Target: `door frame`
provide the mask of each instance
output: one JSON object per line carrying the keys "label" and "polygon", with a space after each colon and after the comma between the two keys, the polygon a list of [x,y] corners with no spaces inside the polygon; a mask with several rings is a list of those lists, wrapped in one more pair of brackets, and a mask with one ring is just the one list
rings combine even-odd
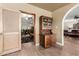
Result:
{"label": "door frame", "polygon": [[27,12],[26,11],[18,10],[22,13],[29,14],[29,15],[33,15],[34,17],[34,45],[36,45],[36,30],[35,26],[36,22],[36,14]]}
{"label": "door frame", "polygon": [[64,42],[64,30],[63,32],[64,26],[64,21],[69,13],[76,8],[79,7],[79,4],[76,4],[74,5],[67,11],[62,20],[62,44],[60,45],[64,46],[65,45]]}

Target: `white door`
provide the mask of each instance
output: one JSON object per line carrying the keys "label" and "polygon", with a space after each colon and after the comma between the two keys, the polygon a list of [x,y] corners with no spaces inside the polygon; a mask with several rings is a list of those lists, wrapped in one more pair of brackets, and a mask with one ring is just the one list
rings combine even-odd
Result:
{"label": "white door", "polygon": [[0,9],[0,55],[2,53],[3,49],[3,31],[2,28],[3,30],[2,25],[2,9]]}
{"label": "white door", "polygon": [[[20,37],[19,33],[20,35],[19,30],[19,25],[20,13],[17,12],[4,9],[2,10],[3,12],[3,29],[4,35],[3,33],[4,37],[4,45],[3,43],[4,47],[4,53],[5,51],[11,51],[9,52],[10,54],[12,49],[13,50],[16,51],[15,49],[20,49],[18,48],[22,45],[19,45],[22,43],[18,40],[21,40]],[[13,52],[14,51],[12,51],[12,52]]]}

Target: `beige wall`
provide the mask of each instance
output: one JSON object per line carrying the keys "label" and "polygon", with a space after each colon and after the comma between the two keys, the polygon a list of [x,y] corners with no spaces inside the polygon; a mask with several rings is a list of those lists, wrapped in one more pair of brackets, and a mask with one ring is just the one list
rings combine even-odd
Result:
{"label": "beige wall", "polygon": [[53,18],[53,28],[52,28],[54,33],[55,33],[57,38],[57,42],[62,43],[62,22],[63,18],[69,9],[73,7],[75,4],[70,4],[68,5],[67,5],[54,11],[52,14]]}
{"label": "beige wall", "polygon": [[21,3],[15,4],[17,3],[13,4],[12,3],[10,4],[0,4],[0,7],[6,9],[10,9],[15,11],[19,11],[20,10],[25,11],[31,13],[35,13],[36,15],[36,26],[35,24],[36,30],[36,42],[38,45],[39,41],[39,18],[42,14],[43,15],[47,16],[52,17],[52,13],[43,9],[33,6],[29,4],[19,4]]}
{"label": "beige wall", "polygon": [[51,17],[53,16],[53,28],[52,28],[54,33],[56,34],[57,40],[60,44],[62,41],[62,35],[61,37],[62,33],[62,20],[64,16],[69,9],[75,5],[76,4],[70,4],[61,8],[54,11],[55,12],[50,12],[46,10],[33,6],[29,4],[19,4],[21,3],[17,4],[16,3],[14,4],[10,3],[12,4],[0,4],[0,7],[5,9],[9,9],[17,11],[21,10],[31,13],[35,13],[36,15],[36,26],[35,24],[36,30],[36,42],[38,45],[39,41],[39,18],[42,14],[43,15]]}

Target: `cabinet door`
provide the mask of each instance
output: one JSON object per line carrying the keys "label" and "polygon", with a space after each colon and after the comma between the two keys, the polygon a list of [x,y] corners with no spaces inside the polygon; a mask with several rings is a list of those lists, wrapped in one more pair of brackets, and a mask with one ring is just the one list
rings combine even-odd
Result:
{"label": "cabinet door", "polygon": [[3,24],[4,38],[4,51],[6,51],[14,49],[19,48],[19,41],[20,43],[19,38],[20,40],[19,35],[19,15],[21,15],[17,12],[4,9],[3,10]]}
{"label": "cabinet door", "polygon": [[45,35],[45,48],[50,47],[50,39],[49,35]]}
{"label": "cabinet door", "polygon": [[52,41],[52,35],[45,35],[45,46],[46,48],[52,46],[52,42],[54,44]]}
{"label": "cabinet door", "polygon": [[51,37],[52,39],[52,45],[55,46],[56,44],[56,39],[55,35],[51,35],[50,39]]}

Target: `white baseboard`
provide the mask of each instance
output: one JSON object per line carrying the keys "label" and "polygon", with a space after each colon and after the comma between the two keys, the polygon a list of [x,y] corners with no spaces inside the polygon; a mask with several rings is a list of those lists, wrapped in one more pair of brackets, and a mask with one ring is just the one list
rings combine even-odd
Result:
{"label": "white baseboard", "polygon": [[[60,46],[64,46],[62,43],[58,42],[55,43]],[[36,43],[36,46],[39,46],[39,43]]]}
{"label": "white baseboard", "polygon": [[62,43],[58,42],[55,43],[60,46],[64,46]]}
{"label": "white baseboard", "polygon": [[36,43],[36,46],[39,46],[39,43]]}
{"label": "white baseboard", "polygon": [[[64,46],[62,43],[58,42],[55,43],[60,46]],[[36,46],[39,46],[39,43],[36,43]]]}
{"label": "white baseboard", "polygon": [[21,48],[14,48],[16,49],[12,49],[4,52],[0,54],[0,56],[3,55],[15,52],[21,50]]}

